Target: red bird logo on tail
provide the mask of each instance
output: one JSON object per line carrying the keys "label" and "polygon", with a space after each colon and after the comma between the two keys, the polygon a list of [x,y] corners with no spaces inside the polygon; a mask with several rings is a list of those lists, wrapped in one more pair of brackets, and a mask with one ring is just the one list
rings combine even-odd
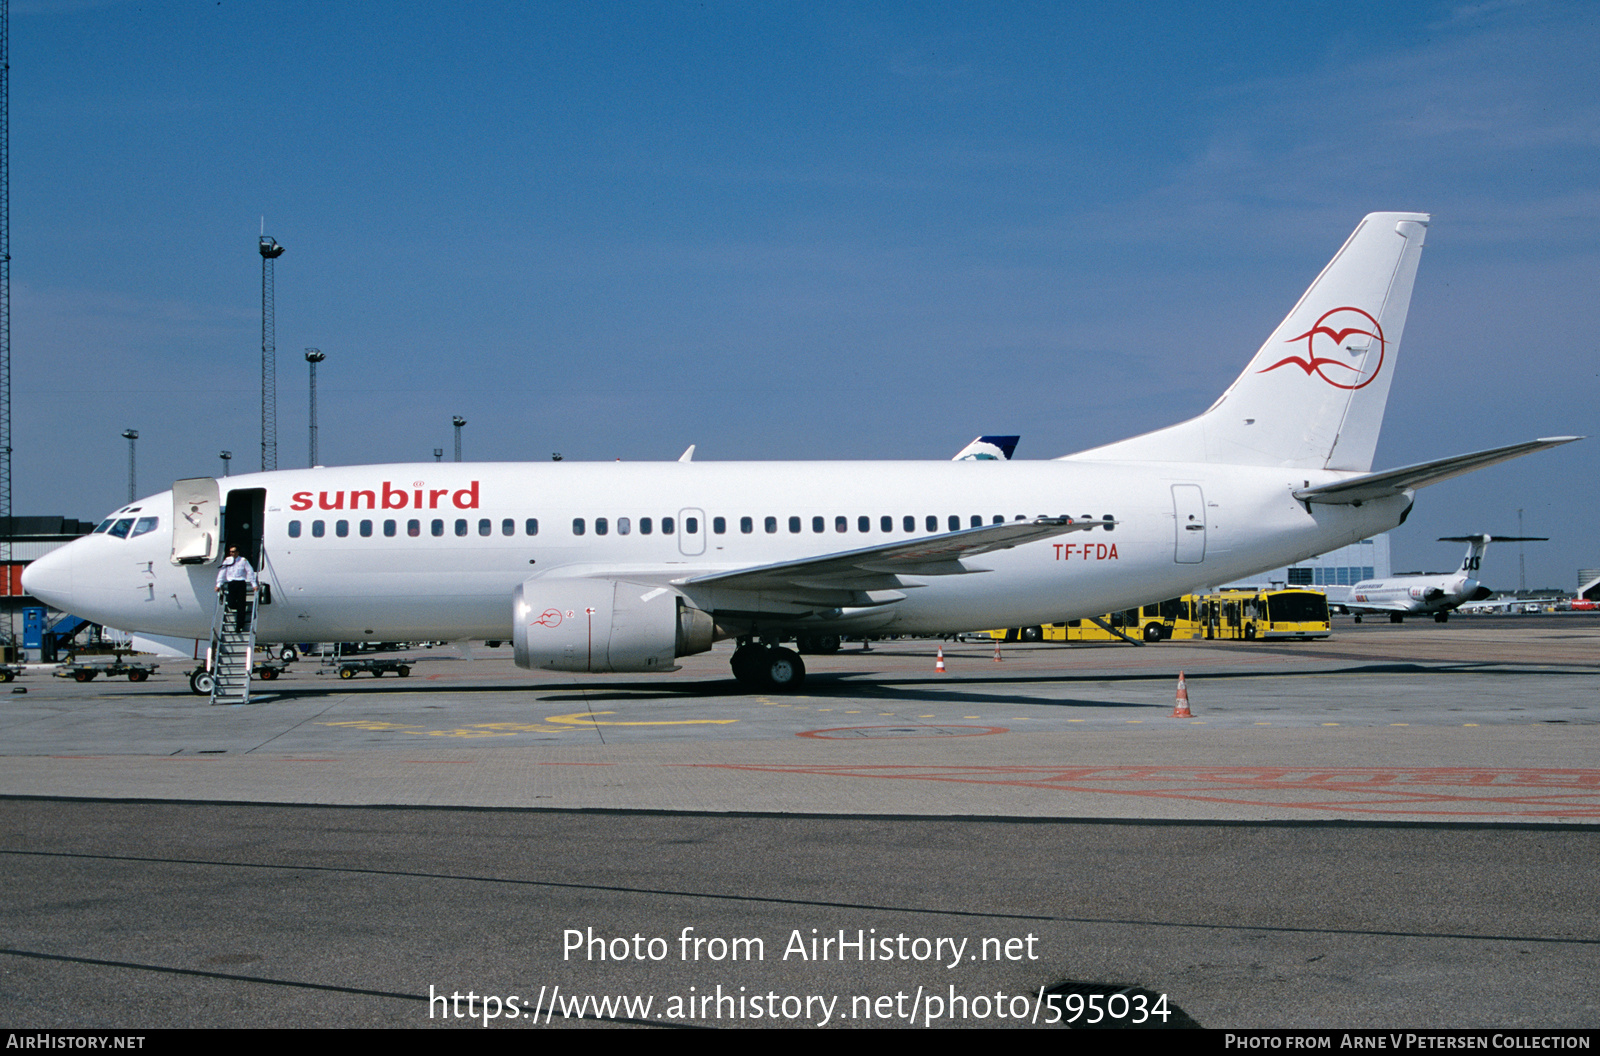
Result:
{"label": "red bird logo on tail", "polygon": [[[1306,357],[1290,356],[1258,372],[1265,373],[1289,364],[1299,366],[1308,376],[1314,373],[1334,387],[1349,390],[1360,389],[1371,383],[1379,374],[1386,354],[1386,344],[1381,326],[1375,318],[1361,309],[1345,306],[1325,312],[1309,331],[1290,339],[1286,344],[1303,340],[1307,342]],[[1343,352],[1345,341],[1353,335],[1365,335],[1376,341],[1378,355],[1368,371],[1366,364],[1370,359],[1371,345],[1366,350],[1367,355],[1360,364],[1352,364],[1343,359],[1317,355],[1317,342],[1319,338],[1332,342],[1335,350]],[[1333,369],[1333,377],[1327,371],[1327,367]]]}

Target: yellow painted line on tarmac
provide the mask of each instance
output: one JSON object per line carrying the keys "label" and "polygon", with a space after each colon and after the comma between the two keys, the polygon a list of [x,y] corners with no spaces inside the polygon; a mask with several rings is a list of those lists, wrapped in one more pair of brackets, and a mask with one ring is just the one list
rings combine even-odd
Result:
{"label": "yellow painted line on tarmac", "polygon": [[546,722],[565,725],[638,726],[663,726],[705,724],[730,724],[739,721],[735,719],[714,720],[710,719],[676,720],[606,721],[600,721],[595,717],[616,714],[612,711],[599,711],[546,717]]}

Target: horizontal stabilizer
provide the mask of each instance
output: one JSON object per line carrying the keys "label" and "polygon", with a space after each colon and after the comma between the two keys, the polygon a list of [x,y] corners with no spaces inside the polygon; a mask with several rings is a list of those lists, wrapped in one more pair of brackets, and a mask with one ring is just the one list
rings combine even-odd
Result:
{"label": "horizontal stabilizer", "polygon": [[1368,474],[1333,483],[1294,491],[1294,497],[1302,501],[1335,505],[1348,505],[1377,500],[1433,484],[1505,461],[1575,441],[1584,437],[1568,436],[1548,438],[1462,455],[1382,472]]}

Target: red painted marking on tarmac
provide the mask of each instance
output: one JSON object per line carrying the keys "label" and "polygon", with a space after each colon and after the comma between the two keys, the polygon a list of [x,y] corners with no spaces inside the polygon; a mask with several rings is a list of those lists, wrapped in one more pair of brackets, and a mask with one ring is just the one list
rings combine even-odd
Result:
{"label": "red painted marking on tarmac", "polygon": [[595,762],[586,763],[574,762],[541,762],[535,765],[548,766],[593,766],[600,767],[618,765],[613,763]]}
{"label": "red painted marking on tarmac", "polygon": [[[1365,813],[1454,816],[1563,817],[1600,817],[1600,770],[1561,769],[1204,767],[852,766],[693,764],[733,769],[827,776],[954,782],[1308,810],[1334,810]],[[1273,793],[1315,792],[1313,797],[1280,798]]]}

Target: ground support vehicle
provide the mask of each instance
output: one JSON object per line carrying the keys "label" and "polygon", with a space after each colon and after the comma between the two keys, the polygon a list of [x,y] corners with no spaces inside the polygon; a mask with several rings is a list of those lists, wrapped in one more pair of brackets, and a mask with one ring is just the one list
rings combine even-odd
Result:
{"label": "ground support vehicle", "polygon": [[376,677],[381,677],[384,672],[393,672],[403,678],[409,676],[411,670],[409,661],[402,659],[380,659],[342,660],[335,661],[339,679],[349,679],[362,672],[369,673]]}
{"label": "ground support vehicle", "polygon": [[[55,677],[70,678],[81,683],[86,683],[101,675],[108,677],[126,676],[130,682],[144,682],[156,671],[159,665],[124,661],[119,657],[108,664],[95,664],[79,663],[75,660],[59,666],[52,672]],[[0,678],[0,681],[9,681],[11,678]]]}

